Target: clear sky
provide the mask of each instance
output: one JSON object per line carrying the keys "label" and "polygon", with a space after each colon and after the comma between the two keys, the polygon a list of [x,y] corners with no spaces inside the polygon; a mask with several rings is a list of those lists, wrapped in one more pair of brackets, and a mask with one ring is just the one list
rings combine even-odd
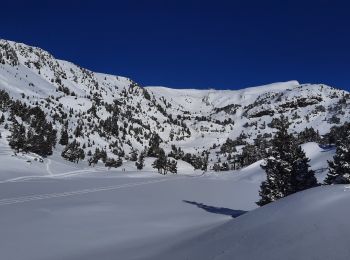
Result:
{"label": "clear sky", "polygon": [[159,85],[182,88],[205,88],[234,89],[279,81],[298,80],[302,83],[322,83],[345,89],[350,89],[349,79],[350,71],[350,6],[349,1],[303,0],[290,1],[286,0],[273,1],[265,0],[197,1],[193,0],[161,1],[144,0],[104,1],[75,0],[43,1],[19,0],[15,1],[0,1],[0,38],[17,41],[40,47],[49,51],[57,58],[71,61],[79,65],[95,71],[130,77],[142,85]]}

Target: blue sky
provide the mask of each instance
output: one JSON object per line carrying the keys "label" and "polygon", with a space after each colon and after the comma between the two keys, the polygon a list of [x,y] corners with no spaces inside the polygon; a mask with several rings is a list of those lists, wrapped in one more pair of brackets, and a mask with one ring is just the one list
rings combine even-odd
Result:
{"label": "blue sky", "polygon": [[279,81],[298,80],[303,83],[322,83],[345,89],[350,89],[349,79],[350,59],[350,16],[348,12],[350,5],[345,1],[310,0],[296,1],[233,1],[190,1],[160,1],[103,1],[79,1],[27,1],[19,0],[14,3],[7,1],[1,3],[0,28],[0,38],[22,42],[46,49],[58,58],[71,61],[91,70],[130,77],[143,85],[160,85],[182,88],[205,88],[234,89]]}

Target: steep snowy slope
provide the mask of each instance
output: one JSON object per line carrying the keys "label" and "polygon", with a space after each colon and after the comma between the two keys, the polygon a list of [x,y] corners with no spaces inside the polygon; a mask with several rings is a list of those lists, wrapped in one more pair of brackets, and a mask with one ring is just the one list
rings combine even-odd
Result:
{"label": "steep snowy slope", "polygon": [[211,230],[201,235],[183,242],[167,250],[162,254],[152,257],[152,259],[228,259],[327,259],[350,259],[350,250],[348,246],[348,237],[350,233],[350,228],[348,224],[349,209],[347,206],[350,201],[350,186],[336,185],[315,188],[295,194],[241,216],[217,228]]}
{"label": "steep snowy slope", "polygon": [[[320,84],[300,84],[296,81],[284,82],[232,91],[228,90],[183,90],[160,87],[142,87],[128,78],[92,72],[69,62],[55,59],[52,55],[42,49],[0,39],[0,90],[6,91],[13,100],[18,100],[30,107],[38,106],[45,112],[47,119],[57,131],[57,140],[61,138],[61,130],[67,128],[70,143],[76,140],[85,151],[85,161],[89,160],[96,148],[105,150],[109,158],[129,160],[132,152],[140,153],[150,146],[149,141],[154,132],[162,138],[160,145],[168,154],[174,145],[185,153],[202,158],[208,153],[210,169],[216,162],[227,162],[232,166],[227,153],[218,153],[222,145],[227,139],[245,138],[243,143],[253,143],[254,139],[261,136],[268,139],[274,131],[271,121],[283,114],[289,117],[291,122],[290,131],[297,133],[308,127],[314,127],[321,134],[327,133],[331,127],[339,125],[350,119],[349,93]],[[0,125],[3,140],[7,139],[10,133],[7,128],[12,124],[10,112],[0,106],[0,116],[4,115],[6,123]],[[56,146],[55,151],[59,154],[64,147]]]}

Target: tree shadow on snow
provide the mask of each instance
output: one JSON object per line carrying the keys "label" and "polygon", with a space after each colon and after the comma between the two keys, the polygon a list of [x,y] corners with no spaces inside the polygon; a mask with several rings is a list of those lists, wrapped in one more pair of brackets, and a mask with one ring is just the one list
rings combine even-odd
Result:
{"label": "tree shadow on snow", "polygon": [[212,206],[206,205],[202,203],[198,203],[193,201],[183,200],[183,202],[193,205],[197,206],[197,207],[202,209],[206,211],[211,213],[224,215],[231,216],[232,218],[236,218],[248,212],[247,211],[230,209],[231,208],[225,208]]}

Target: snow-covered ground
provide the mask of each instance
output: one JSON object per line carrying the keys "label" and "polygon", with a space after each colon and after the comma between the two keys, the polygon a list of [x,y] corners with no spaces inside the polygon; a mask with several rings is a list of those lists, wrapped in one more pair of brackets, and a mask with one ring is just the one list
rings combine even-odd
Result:
{"label": "snow-covered ground", "polygon": [[254,203],[257,199],[257,183],[246,179],[237,182],[241,174],[226,174],[222,176],[157,176],[138,178],[130,178],[127,173],[116,173],[112,176],[104,175],[77,176],[66,178],[39,178],[0,183],[0,198],[1,215],[0,219],[1,237],[0,253],[2,259],[36,259],[125,259],[142,258],[179,241],[177,236],[191,237],[217,225],[222,224],[232,218],[231,215],[239,214],[241,210],[250,210],[256,207]]}
{"label": "snow-covered ground", "polygon": [[[130,163],[116,170],[108,170],[104,168],[89,168],[81,164],[68,163],[54,155],[51,159],[40,162],[16,156],[11,156],[4,150],[0,157],[1,168],[0,199],[0,258],[10,260],[85,259],[170,259],[188,259],[211,259],[221,255],[229,259],[238,252],[242,254],[255,252],[259,256],[263,247],[258,245],[263,242],[268,245],[266,255],[276,257],[281,256],[271,254],[274,243],[285,245],[293,239],[309,237],[308,232],[316,233],[322,227],[311,225],[304,231],[292,233],[283,240],[280,236],[274,240],[262,235],[270,226],[272,237],[281,233],[284,223],[291,228],[301,222],[299,218],[294,224],[292,216],[303,218],[295,209],[299,207],[298,201],[294,202],[294,196],[290,198],[292,206],[287,208],[284,201],[255,211],[259,187],[264,175],[259,162],[239,171],[223,173],[206,173],[191,171],[190,167],[184,163],[179,164],[179,174],[164,176],[158,174],[149,167],[151,158],[147,163],[146,171],[135,171]],[[295,196],[306,205],[299,206],[304,209],[300,214],[311,214],[315,218],[317,213],[310,213],[317,205],[321,205],[318,225],[322,219],[328,218],[331,211],[325,212],[328,204],[325,193],[332,192],[334,200],[342,202],[348,195],[336,195],[338,191],[344,194],[344,187],[337,189],[321,188],[307,194],[304,199],[302,195]],[[321,150],[315,143],[309,143],[302,146],[312,159],[311,164],[315,170],[324,168],[334,152]],[[273,229],[273,222],[278,223],[278,228]],[[284,250],[293,250],[291,245]],[[251,242],[254,248],[247,248]],[[321,171],[318,176],[325,176]],[[305,219],[302,224],[309,224]],[[282,218],[291,214],[287,219]],[[13,173],[16,177],[10,178]],[[248,211],[253,211],[244,215]]]}
{"label": "snow-covered ground", "polygon": [[323,186],[304,191],[290,196],[268,205],[243,215],[220,226],[212,229],[199,236],[183,241],[154,256],[153,259],[216,259],[220,260],[227,259],[313,259],[350,259],[349,241],[350,227],[348,223],[350,196],[350,187],[345,185],[336,185],[334,186]]}

